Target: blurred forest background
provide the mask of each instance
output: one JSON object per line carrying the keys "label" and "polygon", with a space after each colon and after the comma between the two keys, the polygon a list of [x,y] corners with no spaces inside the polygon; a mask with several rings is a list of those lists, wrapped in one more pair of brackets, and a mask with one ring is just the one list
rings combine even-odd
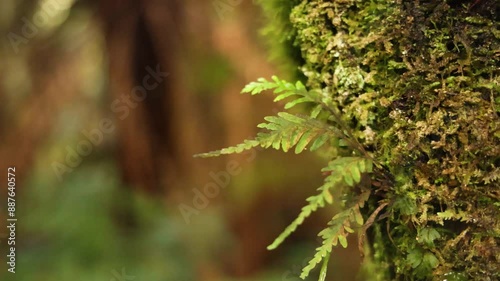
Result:
{"label": "blurred forest background", "polygon": [[[253,97],[238,94],[246,83],[278,73],[284,79],[290,74],[278,63],[271,65],[265,42],[259,33],[264,21],[258,6],[249,0],[178,0],[1,0],[0,5],[0,100],[1,226],[6,222],[7,167],[16,166],[17,263],[15,275],[6,271],[6,227],[0,228],[0,280],[101,280],[106,281],[201,280],[297,280],[301,268],[317,247],[316,235],[335,210],[328,209],[314,216],[280,249],[270,252],[265,249],[298,213],[305,200],[322,182],[321,168],[325,161],[315,154],[290,155],[269,151],[212,159],[196,159],[192,155],[237,143],[255,134],[255,127],[264,117],[282,109],[273,104],[269,96]],[[356,249],[335,249],[328,278],[332,280],[356,280],[360,259]],[[197,193],[217,183],[221,192],[209,197]],[[143,93],[141,101],[129,99],[134,94]]]}

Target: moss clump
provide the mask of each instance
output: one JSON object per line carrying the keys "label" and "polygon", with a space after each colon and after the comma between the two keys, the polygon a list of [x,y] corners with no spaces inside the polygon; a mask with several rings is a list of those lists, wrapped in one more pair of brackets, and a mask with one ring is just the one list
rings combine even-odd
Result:
{"label": "moss clump", "polygon": [[[389,202],[386,212],[373,226],[370,237],[375,265],[384,271],[380,280],[418,280],[454,278],[476,280],[500,280],[500,59],[500,31],[498,19],[499,14],[496,0],[466,1],[339,0],[335,1],[309,0],[288,2],[290,8],[280,10],[279,17],[271,21],[269,31],[287,29],[283,42],[299,50],[301,59],[294,59],[305,78],[306,86],[329,93],[334,104],[342,111],[344,120],[353,130],[354,135],[371,155],[381,163],[387,177],[374,178],[371,185],[376,195],[363,211],[367,218],[382,201]],[[265,10],[272,17],[282,1],[269,1]],[[283,17],[283,11],[289,12],[289,16]]]}

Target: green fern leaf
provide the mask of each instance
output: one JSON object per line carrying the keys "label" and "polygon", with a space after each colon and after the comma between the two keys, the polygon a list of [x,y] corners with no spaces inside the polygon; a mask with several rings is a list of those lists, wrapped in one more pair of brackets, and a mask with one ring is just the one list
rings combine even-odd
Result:
{"label": "green fern leaf", "polygon": [[[310,271],[314,269],[322,260],[330,254],[333,247],[339,244],[345,248],[348,246],[347,239],[348,234],[355,232],[351,227],[351,223],[356,221],[360,226],[363,223],[362,216],[360,221],[359,217],[360,215],[359,208],[365,204],[369,197],[368,192],[359,195],[355,204],[351,207],[335,215],[328,224],[330,226],[319,233],[323,240],[322,245],[316,249],[315,255],[303,269],[300,277],[304,279],[309,275]],[[336,162],[344,162],[340,160]]]}
{"label": "green fern leaf", "polygon": [[[280,112],[277,116],[269,116],[264,119],[269,122],[260,124],[257,127],[269,130],[271,132],[265,133],[273,136],[270,144],[266,143],[265,147],[271,146],[276,149],[281,149],[286,153],[291,147],[296,146],[295,153],[302,153],[310,143],[316,139],[321,139],[315,145],[315,149],[322,145],[330,138],[335,136],[335,131],[333,130],[327,125],[319,121],[305,117],[298,116],[284,112]],[[267,136],[265,138],[269,139],[271,137]]]}
{"label": "green fern leaf", "polygon": [[303,97],[296,99],[289,102],[285,104],[285,109],[289,109],[297,105],[297,104],[309,102],[313,102],[315,101],[308,97]]}
{"label": "green fern leaf", "polygon": [[304,133],[297,144],[295,149],[295,153],[297,154],[301,153],[304,150],[311,140],[315,138],[317,132],[311,130]]}
{"label": "green fern leaf", "polygon": [[313,110],[311,112],[310,117],[314,119],[317,118],[317,117],[321,112],[323,108],[323,106],[322,105],[319,105],[315,106]]}
{"label": "green fern leaf", "polygon": [[[302,118],[292,114],[285,112],[279,112],[278,115],[279,117],[283,118],[283,119],[293,123],[300,124],[304,123],[305,119]],[[280,121],[279,118],[278,121]]]}
{"label": "green fern leaf", "polygon": [[300,278],[305,279],[314,268],[327,256],[331,253],[333,246],[335,246],[340,242],[342,246],[347,246],[347,241],[345,238],[346,235],[344,231],[343,226],[344,222],[349,219],[349,216],[344,214],[347,213],[344,211],[334,218],[329,224],[331,226],[323,230],[319,234],[323,240],[322,245],[316,249],[315,255],[303,269]]}
{"label": "green fern leaf", "polygon": [[199,157],[203,158],[214,157],[222,155],[238,153],[254,148],[260,145],[260,142],[257,140],[245,140],[244,142],[235,146],[230,147],[219,150],[206,153],[203,153],[195,155],[195,157]]}
{"label": "green fern leaf", "polygon": [[358,206],[357,206],[352,210],[354,215],[355,221],[358,225],[362,225],[364,224],[364,220],[362,215],[360,211]]}
{"label": "green fern leaf", "polygon": [[349,173],[344,173],[343,176],[344,176],[344,180],[347,185],[351,187],[353,187],[355,183],[352,177]]}
{"label": "green fern leaf", "polygon": [[360,169],[363,167],[359,164],[366,162],[364,161],[360,161],[358,165],[358,166],[349,168],[349,171],[351,174],[354,181],[354,182],[359,183],[361,180],[361,173]]}
{"label": "green fern leaf", "polygon": [[314,141],[310,148],[310,151],[314,151],[318,149],[324,145],[326,143],[330,136],[327,134],[322,134]]}
{"label": "green fern leaf", "polygon": [[324,197],[326,202],[330,204],[333,204],[333,197],[329,190],[330,189],[324,189],[322,193],[323,197]]}
{"label": "green fern leaf", "polygon": [[339,242],[343,248],[347,248],[348,245],[346,236],[339,236],[338,238]]}
{"label": "green fern leaf", "polygon": [[268,250],[272,250],[278,247],[291,233],[295,231],[298,226],[302,224],[307,217],[309,217],[312,212],[317,210],[320,207],[324,207],[324,199],[322,194],[310,197],[306,200],[310,203],[303,207],[300,214],[298,216],[280,235],[276,238],[272,244],[267,247]]}
{"label": "green fern leaf", "polygon": [[321,170],[325,172],[340,173],[343,177],[346,184],[351,187],[360,182],[362,173],[368,173],[372,172],[372,160],[360,157],[342,157],[335,160],[329,163],[327,167]]}
{"label": "green fern leaf", "polygon": [[280,101],[287,98],[292,96],[297,95],[297,93],[293,91],[289,91],[291,92],[286,92],[278,95],[274,100],[274,102]]}
{"label": "green fern leaf", "polygon": [[427,228],[424,228],[419,231],[418,238],[419,243],[423,243],[430,247],[434,247],[434,240],[439,239],[441,236],[439,232],[434,228],[429,227],[425,227]]}
{"label": "green fern leaf", "polygon": [[276,88],[276,84],[272,82],[270,82],[263,78],[259,78],[256,82],[252,82],[248,84],[243,88],[242,93],[250,93],[254,95],[258,94],[266,90],[270,90],[271,89]]}
{"label": "green fern leaf", "polygon": [[314,256],[305,267],[304,267],[300,276],[301,279],[305,279],[309,275],[310,271],[314,269],[316,265],[320,263],[324,257],[329,256],[332,250],[333,246],[334,245],[330,242],[323,242],[322,246],[317,248],[316,250],[317,250]]}
{"label": "green fern leaf", "polygon": [[272,76],[272,81],[269,81],[264,78],[259,78],[256,82],[252,82],[246,85],[242,91],[242,93],[250,93],[254,95],[262,93],[264,91],[274,89],[274,94],[277,95],[273,102],[277,102],[286,99],[290,97],[297,96],[297,98],[290,101],[285,105],[285,109],[289,109],[293,107],[298,104],[308,102],[317,102],[313,93],[308,92],[303,84],[299,81],[296,82],[295,85],[284,80],[280,80],[277,76]]}
{"label": "green fern leaf", "polygon": [[[340,157],[331,161],[323,171],[330,171],[331,173],[326,177],[323,185],[318,188],[322,192],[318,195],[308,198],[309,204],[302,208],[302,210],[298,217],[282,232],[268,248],[270,250],[277,248],[299,225],[303,223],[304,219],[308,217],[312,212],[317,210],[320,207],[324,207],[325,202],[330,204],[334,201],[329,191],[329,190],[335,187],[339,183],[343,182],[345,171],[356,167],[359,169],[359,162],[368,160],[360,157]],[[359,212],[359,205],[368,199],[365,195],[359,199],[360,203],[348,210],[340,213],[335,216],[331,221],[336,221],[340,219],[344,219],[350,216],[352,221],[357,221],[361,226],[363,218]],[[365,169],[358,170],[362,173],[366,172],[366,168],[369,165],[364,165]],[[342,245],[345,241],[340,241]]]}

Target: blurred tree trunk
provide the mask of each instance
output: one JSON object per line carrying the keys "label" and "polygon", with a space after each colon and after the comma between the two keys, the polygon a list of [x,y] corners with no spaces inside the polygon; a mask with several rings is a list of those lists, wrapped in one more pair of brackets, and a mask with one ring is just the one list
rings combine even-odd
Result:
{"label": "blurred tree trunk", "polygon": [[[109,60],[110,90],[113,103],[130,95],[135,86],[143,86],[143,79],[154,69],[168,74],[158,86],[148,91],[145,99],[134,104],[119,118],[118,131],[118,155],[125,183],[153,193],[165,191],[174,180],[182,178],[189,165],[183,156],[186,146],[191,147],[190,156],[194,153],[192,144],[195,139],[185,137],[196,130],[197,123],[193,121],[194,113],[178,110],[193,108],[188,96],[182,89],[179,67],[179,60],[181,40],[177,25],[181,23],[183,11],[183,3],[179,1],[123,1],[109,0],[100,2],[101,17],[104,27]],[[183,125],[181,130],[179,124]]]}

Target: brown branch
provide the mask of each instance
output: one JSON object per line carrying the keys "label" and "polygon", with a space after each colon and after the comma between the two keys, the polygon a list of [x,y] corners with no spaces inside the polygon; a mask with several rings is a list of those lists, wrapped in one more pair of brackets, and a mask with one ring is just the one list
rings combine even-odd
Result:
{"label": "brown branch", "polygon": [[377,216],[382,210],[385,207],[390,203],[386,202],[380,205],[370,216],[363,226],[359,234],[358,239],[358,248],[360,252],[361,257],[364,257],[364,248],[363,250],[365,235],[366,237],[366,231],[374,222]]}

